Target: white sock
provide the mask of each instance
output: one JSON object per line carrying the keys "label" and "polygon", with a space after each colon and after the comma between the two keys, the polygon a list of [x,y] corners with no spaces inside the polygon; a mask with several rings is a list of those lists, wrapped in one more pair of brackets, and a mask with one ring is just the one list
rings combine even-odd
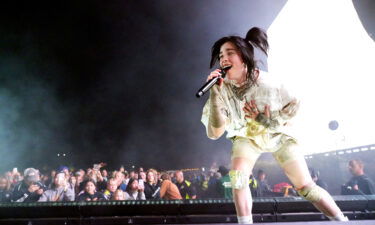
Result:
{"label": "white sock", "polygon": [[335,216],[334,217],[326,216],[332,221],[349,221],[347,217],[345,216],[344,215],[342,212],[340,212]]}
{"label": "white sock", "polygon": [[238,222],[238,224],[253,224],[252,216],[237,216]]}

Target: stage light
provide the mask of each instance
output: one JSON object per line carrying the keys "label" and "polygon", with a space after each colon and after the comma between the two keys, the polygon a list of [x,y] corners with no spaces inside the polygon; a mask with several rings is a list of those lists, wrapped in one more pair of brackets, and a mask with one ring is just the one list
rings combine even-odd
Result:
{"label": "stage light", "polygon": [[[351,0],[317,0],[311,1],[289,0],[268,30],[270,49],[268,61],[269,72],[279,78],[301,101],[300,111],[294,121],[291,132],[296,136],[306,155],[351,148],[355,146],[361,146],[374,143],[373,133],[372,129],[375,125],[375,104],[373,104],[373,77],[375,70],[373,63],[375,56],[375,43],[368,35],[361,23]],[[326,124],[331,121],[331,128],[337,129],[328,129]],[[359,110],[365,105],[366,110]]]}

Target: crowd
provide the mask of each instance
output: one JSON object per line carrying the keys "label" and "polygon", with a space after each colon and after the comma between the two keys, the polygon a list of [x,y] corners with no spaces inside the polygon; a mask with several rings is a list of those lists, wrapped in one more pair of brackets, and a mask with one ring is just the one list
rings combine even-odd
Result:
{"label": "crowd", "polygon": [[[22,174],[15,169],[0,176],[0,202],[36,202],[79,201],[137,200],[154,200],[163,199],[168,200],[206,198],[221,198],[232,199],[232,189],[227,167],[221,166],[217,168],[213,167],[207,173],[201,172],[188,172],[180,170],[174,171],[160,172],[154,169],[143,170],[143,168],[127,172],[122,166],[119,170],[108,172],[103,162],[85,170],[81,169],[74,171],[65,166],[60,166],[57,170],[53,170],[49,173],[42,173],[34,168],[26,168]],[[263,197],[268,196],[293,196],[297,195],[292,185],[286,182],[276,184],[271,188],[266,179],[266,174],[263,170],[258,170],[256,178],[252,174],[249,178],[249,185],[253,196]],[[375,194],[374,182],[364,174],[364,164],[359,160],[351,160],[348,165],[349,170],[353,176],[347,183],[342,186],[342,194]],[[311,175],[316,184],[327,190],[327,184],[321,180],[317,170],[311,169]]]}

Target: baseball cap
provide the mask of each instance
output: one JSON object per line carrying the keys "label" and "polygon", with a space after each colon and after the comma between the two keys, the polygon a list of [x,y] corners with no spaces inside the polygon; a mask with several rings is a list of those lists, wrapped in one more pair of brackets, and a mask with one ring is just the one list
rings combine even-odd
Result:
{"label": "baseball cap", "polygon": [[27,168],[26,170],[25,168],[24,175],[24,179],[31,182],[35,182],[39,181],[39,171],[34,168]]}

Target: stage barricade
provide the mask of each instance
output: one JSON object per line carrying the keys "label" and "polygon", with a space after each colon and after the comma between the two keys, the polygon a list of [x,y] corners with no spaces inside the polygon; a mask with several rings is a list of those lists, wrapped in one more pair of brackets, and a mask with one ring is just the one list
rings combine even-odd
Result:
{"label": "stage barricade", "polygon": [[[187,223],[232,223],[236,222],[235,209],[233,201],[224,199],[199,199],[195,200],[189,200],[125,201],[80,202],[54,202],[32,203],[0,203],[0,224],[7,224],[6,221],[39,221],[38,225],[42,221],[55,221],[57,225],[59,221],[75,221],[79,224],[85,224],[77,221],[89,221],[88,224],[107,224],[107,222],[114,224],[118,222],[120,224],[158,224]],[[324,216],[315,209],[311,203],[299,197],[269,197],[267,198],[254,198],[253,210],[254,216],[254,221],[261,222],[327,220]],[[334,196],[335,200],[341,209],[352,219],[374,219],[375,203],[375,196]],[[92,223],[93,219],[97,223]]]}

